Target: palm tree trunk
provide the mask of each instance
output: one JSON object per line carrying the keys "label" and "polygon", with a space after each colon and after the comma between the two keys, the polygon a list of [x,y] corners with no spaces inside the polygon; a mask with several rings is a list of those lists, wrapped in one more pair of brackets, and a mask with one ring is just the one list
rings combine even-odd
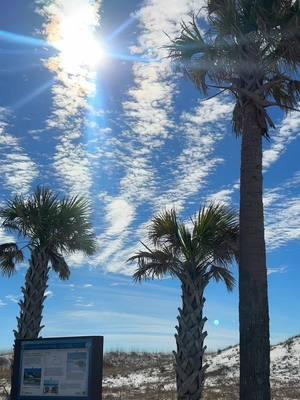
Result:
{"label": "palm tree trunk", "polygon": [[47,288],[48,276],[49,271],[48,264],[48,257],[45,250],[37,249],[32,251],[29,268],[28,268],[25,279],[25,287],[22,287],[23,299],[19,302],[20,310],[20,314],[17,320],[18,322],[17,329],[14,333],[16,339],[35,339],[39,337],[40,332],[43,326],[41,326],[44,298],[45,300],[45,292]]}
{"label": "palm tree trunk", "polygon": [[206,347],[202,345],[208,332],[203,332],[204,325],[207,319],[203,317],[203,308],[205,300],[203,296],[203,292],[204,288],[200,286],[200,279],[197,281],[188,277],[182,281],[182,310],[179,307],[178,326],[176,326],[177,334],[175,335],[177,347],[177,352],[174,351],[175,359],[177,390],[178,400],[198,400],[202,398],[206,366],[203,366],[203,357]]}
{"label": "palm tree trunk", "polygon": [[244,108],[244,127],[242,139],[240,194],[240,255],[239,278],[239,288],[240,302],[239,306],[240,324],[240,400],[270,400],[270,357],[269,324],[268,294],[264,226],[262,162],[262,130],[257,121],[257,112],[254,105],[250,104]]}

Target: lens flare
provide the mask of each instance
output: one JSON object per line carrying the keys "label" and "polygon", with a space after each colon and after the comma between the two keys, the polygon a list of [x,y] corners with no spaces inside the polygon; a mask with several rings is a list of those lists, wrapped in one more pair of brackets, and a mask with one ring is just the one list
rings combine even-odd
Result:
{"label": "lens flare", "polygon": [[97,37],[95,32],[98,22],[95,18],[95,10],[91,5],[87,4],[66,15],[62,16],[56,28],[55,40],[52,43],[55,48],[59,51],[60,60],[60,64],[63,70],[67,72],[76,74],[81,68],[95,69],[100,63],[104,62],[105,56],[104,46]]}

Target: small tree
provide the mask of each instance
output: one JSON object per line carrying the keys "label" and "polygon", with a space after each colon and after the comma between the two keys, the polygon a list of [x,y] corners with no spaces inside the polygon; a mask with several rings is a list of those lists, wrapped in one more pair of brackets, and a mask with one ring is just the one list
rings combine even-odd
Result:
{"label": "small tree", "polygon": [[[27,198],[17,195],[0,210],[0,215],[3,219],[2,227],[7,230],[16,234],[28,243],[23,248],[29,249],[31,256],[25,280],[25,285],[22,289],[23,299],[19,302],[20,312],[17,329],[14,334],[17,339],[33,339],[38,337],[43,326],[41,326],[43,305],[45,298],[45,292],[48,286],[49,264],[61,279],[69,279],[70,269],[64,257],[65,254],[81,251],[90,256],[95,252],[96,246],[95,238],[90,221],[89,203],[84,199],[75,197],[59,199],[53,191],[47,188],[38,187],[34,194]],[[2,246],[2,250],[0,254],[1,269],[8,274],[14,270],[15,263],[23,259],[23,254],[14,242]]]}
{"label": "small tree", "polygon": [[204,325],[207,319],[203,317],[204,297],[204,291],[211,280],[224,281],[228,290],[232,290],[234,283],[234,279],[228,267],[233,260],[236,254],[238,235],[238,226],[236,214],[224,206],[212,204],[202,208],[192,220],[192,228],[178,220],[175,210],[163,212],[154,218],[148,230],[148,236],[151,248],[144,244],[144,248],[128,260],[132,262],[137,262],[137,269],[133,276],[135,281],[150,279],[161,278],[167,275],[178,278],[181,282],[182,296],[182,307],[179,311],[176,339],[177,349],[175,355],[178,400],[199,400],[202,396],[206,366],[202,364],[205,350],[204,341],[207,334],[204,330]]}

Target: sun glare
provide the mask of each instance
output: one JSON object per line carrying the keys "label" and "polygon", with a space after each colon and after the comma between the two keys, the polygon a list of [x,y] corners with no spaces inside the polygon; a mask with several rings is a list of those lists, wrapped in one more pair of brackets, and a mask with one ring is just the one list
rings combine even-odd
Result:
{"label": "sun glare", "polygon": [[96,36],[95,31],[96,24],[95,19],[95,15],[92,8],[84,7],[69,15],[62,18],[59,25],[58,39],[54,46],[59,50],[61,63],[64,70],[71,73],[76,73],[77,70],[83,67],[94,70],[100,63],[104,62],[105,56],[104,47]]}

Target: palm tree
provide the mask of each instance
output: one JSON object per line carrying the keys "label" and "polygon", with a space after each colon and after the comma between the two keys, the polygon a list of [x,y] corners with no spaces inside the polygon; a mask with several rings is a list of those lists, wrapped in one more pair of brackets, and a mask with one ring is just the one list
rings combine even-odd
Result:
{"label": "palm tree", "polygon": [[232,94],[235,101],[233,116],[233,124],[235,132],[242,136],[240,190],[240,260],[239,264],[240,322],[240,399],[245,400],[255,399],[270,400],[270,356],[268,296],[264,226],[262,162],[262,138],[269,138],[269,127],[274,128],[274,124],[266,109],[270,107],[278,107],[285,112],[295,109],[300,99],[300,82],[294,78],[299,70],[300,62],[300,2],[293,0],[208,0],[207,5],[209,29],[204,35],[198,26],[196,16],[188,24],[183,22],[180,35],[172,41],[169,47],[171,57],[179,68],[196,86],[205,96],[210,88],[220,91],[216,95],[225,92]]}
{"label": "palm tree", "polygon": [[15,334],[16,339],[31,339],[38,338],[41,330],[42,313],[49,272],[49,264],[61,279],[68,279],[71,271],[64,257],[65,254],[81,251],[88,255],[93,254],[96,248],[95,238],[90,221],[89,203],[81,198],[75,197],[59,199],[53,191],[47,188],[38,187],[33,195],[27,198],[17,195],[0,210],[0,215],[3,219],[2,227],[28,242],[20,251],[15,243],[8,243],[0,255],[2,270],[9,272],[13,271],[15,263],[22,260],[22,250],[26,248],[30,251],[31,256],[25,280],[25,285],[22,289],[23,299],[19,302],[21,315],[17,318],[18,324]]}
{"label": "palm tree", "polygon": [[144,244],[144,250],[140,251],[128,260],[137,262],[137,269],[133,276],[136,282],[148,279],[161,278],[167,275],[178,278],[181,282],[182,296],[182,307],[179,311],[176,339],[177,349],[174,353],[175,357],[178,400],[196,400],[201,399],[207,365],[203,365],[203,358],[205,350],[204,341],[207,334],[204,330],[204,325],[207,319],[203,317],[204,297],[204,291],[211,280],[224,281],[228,290],[232,290],[234,283],[234,279],[227,266],[232,262],[236,253],[238,233],[238,225],[235,213],[223,206],[212,204],[201,209],[198,215],[191,219],[192,224],[191,228],[178,220],[175,210],[164,211],[153,219],[148,231],[148,236],[151,248]]}

